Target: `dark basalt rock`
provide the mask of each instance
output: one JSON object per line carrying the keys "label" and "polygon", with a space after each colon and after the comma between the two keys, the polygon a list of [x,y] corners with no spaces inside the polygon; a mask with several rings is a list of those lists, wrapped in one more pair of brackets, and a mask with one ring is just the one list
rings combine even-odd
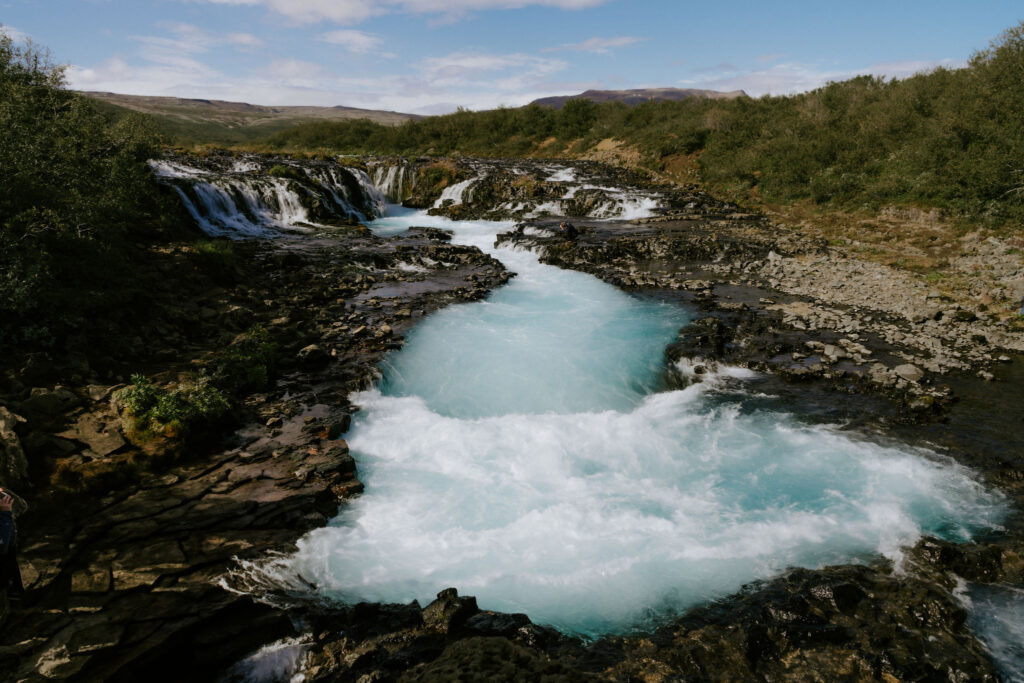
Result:
{"label": "dark basalt rock", "polygon": [[[214,439],[206,452],[144,455],[122,440],[108,401],[114,387],[22,387],[12,405],[25,414],[15,437],[42,466],[57,455],[59,467],[86,475],[99,465],[122,476],[89,496],[31,496],[31,512],[19,519],[21,559],[28,595],[21,609],[7,610],[0,625],[0,676],[13,679],[42,675],[52,680],[178,680],[185,669],[195,680],[211,680],[250,650],[295,632],[290,616],[218,585],[239,560],[262,558],[270,551],[289,551],[302,532],[325,524],[343,502],[362,491],[355,462],[341,437],[352,424],[348,393],[371,385],[383,354],[402,345],[404,332],[426,313],[454,302],[478,299],[511,277],[501,264],[475,248],[446,244],[441,232],[393,239],[346,233],[235,245],[244,281],[232,290],[202,283],[191,269],[163,273],[164,278],[182,277],[188,284],[167,288],[167,299],[153,305],[180,307],[180,289],[197,286],[190,298],[203,303],[166,316],[160,336],[179,340],[177,369],[189,369],[191,360],[224,345],[256,322],[264,325],[278,348],[280,376],[275,386],[248,396],[239,416],[245,426],[224,444]],[[373,623],[388,631],[405,626],[411,612],[366,606],[352,610],[351,624]],[[227,578],[235,589],[249,590],[257,577],[238,572]],[[408,261],[436,264],[412,275],[398,267]],[[130,463],[145,458],[149,472],[137,472]],[[422,626],[421,610],[416,606],[413,621]]]}

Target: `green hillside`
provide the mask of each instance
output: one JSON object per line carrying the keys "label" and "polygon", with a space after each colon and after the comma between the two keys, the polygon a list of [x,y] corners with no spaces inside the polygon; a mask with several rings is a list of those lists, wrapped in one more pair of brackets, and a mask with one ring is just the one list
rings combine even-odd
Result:
{"label": "green hillside", "polygon": [[806,202],[837,207],[874,209],[896,203],[938,208],[998,225],[1024,217],[1024,23],[1005,32],[990,47],[975,54],[966,69],[938,69],[899,81],[863,76],[795,96],[646,102],[632,108],[620,102],[597,103],[587,100],[569,100],[561,110],[538,106],[477,112],[463,111],[387,128],[367,121],[306,123],[268,137],[267,147],[278,150],[415,155],[532,156],[601,157],[602,150],[613,150],[654,171],[688,177],[679,170],[694,169],[693,179],[732,196],[766,202]]}

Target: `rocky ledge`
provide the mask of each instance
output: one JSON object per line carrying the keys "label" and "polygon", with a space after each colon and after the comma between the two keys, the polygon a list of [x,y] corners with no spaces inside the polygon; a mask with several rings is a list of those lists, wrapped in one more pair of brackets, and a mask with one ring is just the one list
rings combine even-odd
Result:
{"label": "rocky ledge", "polygon": [[[195,324],[166,329],[166,344],[193,351],[197,362],[223,343],[224,333],[262,323],[278,346],[279,376],[272,390],[249,395],[240,411],[240,428],[212,452],[172,453],[171,443],[137,447],[126,437],[113,400],[118,385],[67,383],[30,387],[18,380],[32,374],[12,371],[0,404],[3,456],[37,474],[45,460],[55,484],[33,499],[31,511],[20,519],[21,562],[28,595],[23,604],[4,611],[0,665],[5,680],[180,680],[182,670],[195,679],[211,678],[252,649],[295,631],[287,615],[223,587],[220,580],[238,560],[291,549],[302,532],[325,524],[343,502],[363,489],[343,438],[350,421],[349,393],[372,385],[384,354],[403,345],[403,333],[427,313],[455,302],[477,300],[510,277],[501,264],[473,248],[450,245],[445,232],[426,228],[385,240],[354,227],[305,238],[235,245],[247,264],[241,285],[202,292],[183,318]],[[157,376],[169,382],[188,372],[191,364],[158,362],[175,354],[156,349],[149,360],[162,370]],[[105,477],[90,490],[66,488],[64,481],[86,486],[98,471]],[[75,370],[57,363],[52,370],[68,378]],[[124,479],[111,487],[115,473]]]}

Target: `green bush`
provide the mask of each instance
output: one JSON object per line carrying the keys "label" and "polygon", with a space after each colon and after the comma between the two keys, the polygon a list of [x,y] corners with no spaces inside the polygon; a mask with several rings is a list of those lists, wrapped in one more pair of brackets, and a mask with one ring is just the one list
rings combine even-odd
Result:
{"label": "green bush", "polygon": [[0,269],[0,343],[28,347],[56,343],[59,338],[87,327],[91,319],[118,309],[133,292],[129,285],[135,278],[127,245],[163,222],[163,216],[174,216],[145,162],[154,155],[154,140],[143,117],[130,115],[114,119],[100,112],[86,99],[64,89],[64,68],[52,63],[47,53],[30,43],[20,45],[0,32]]}
{"label": "green bush", "polygon": [[134,375],[130,386],[118,392],[117,399],[123,407],[122,420],[126,432],[134,442],[146,441],[154,436],[184,438],[215,425],[231,408],[226,396],[206,378],[184,383],[169,391],[156,387],[143,375]]}

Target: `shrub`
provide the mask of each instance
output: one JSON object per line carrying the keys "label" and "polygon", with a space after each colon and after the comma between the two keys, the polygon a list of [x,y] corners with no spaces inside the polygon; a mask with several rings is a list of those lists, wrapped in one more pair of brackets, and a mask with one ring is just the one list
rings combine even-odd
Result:
{"label": "shrub", "polygon": [[239,395],[245,392],[266,388],[274,373],[276,346],[270,339],[266,329],[257,325],[238,337],[228,348],[208,363],[203,372],[215,385],[230,394]]}
{"label": "shrub", "polygon": [[200,268],[221,284],[229,284],[235,282],[240,275],[240,262],[235,247],[234,242],[228,239],[220,239],[216,240],[201,240],[193,243],[192,250],[198,262]]}
{"label": "shrub", "polygon": [[60,337],[88,327],[90,319],[117,309],[123,304],[137,278],[127,253],[129,243],[165,220],[162,216],[174,216],[145,162],[154,155],[155,140],[142,116],[128,115],[115,119],[97,110],[87,99],[64,89],[64,68],[52,63],[47,53],[29,42],[19,45],[0,31],[0,239],[0,315],[4,336],[0,343],[29,347],[56,342]]}
{"label": "shrub", "polygon": [[211,384],[207,377],[183,383],[171,390],[162,389],[155,386],[145,377],[137,374],[132,376],[132,385],[119,391],[116,397],[122,407],[122,423],[126,433],[134,443],[145,442],[160,436],[183,439],[212,427],[224,417],[230,408],[228,400],[220,390]]}

